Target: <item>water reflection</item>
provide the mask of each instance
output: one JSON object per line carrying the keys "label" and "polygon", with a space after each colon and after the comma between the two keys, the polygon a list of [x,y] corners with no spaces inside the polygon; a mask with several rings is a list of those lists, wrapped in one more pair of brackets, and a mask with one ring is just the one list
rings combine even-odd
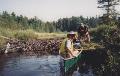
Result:
{"label": "water reflection", "polygon": [[14,53],[7,55],[2,55],[0,58],[0,76],[58,76],[60,75],[59,62],[59,58],[61,57],[57,56],[50,55],[48,56],[42,56],[40,57],[32,55],[33,56],[28,56],[24,54],[19,55],[19,54],[16,53],[12,54]]}
{"label": "water reflection", "polygon": [[[59,55],[47,55],[41,56],[41,53],[39,52],[32,52],[28,51],[30,52],[17,53],[5,54],[0,56],[0,76],[28,76],[26,75],[33,76],[61,76],[60,57]],[[104,53],[98,52],[97,53],[91,52],[84,53],[86,52],[82,53],[84,55],[79,62],[78,61],[77,67],[72,68],[70,72],[64,75],[69,76],[99,76],[97,75],[102,76],[99,74],[97,74],[97,70],[99,73],[101,68],[102,69],[101,65],[105,64],[106,60],[104,59],[108,59],[106,57],[106,53],[102,52]]]}

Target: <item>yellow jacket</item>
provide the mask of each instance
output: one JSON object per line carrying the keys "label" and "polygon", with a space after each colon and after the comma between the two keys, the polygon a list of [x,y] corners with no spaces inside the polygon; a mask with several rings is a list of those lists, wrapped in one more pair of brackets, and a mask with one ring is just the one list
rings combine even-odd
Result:
{"label": "yellow jacket", "polygon": [[[63,40],[60,46],[59,54],[60,53],[62,55],[66,55],[67,50],[66,49],[66,41],[69,39],[67,38]],[[73,49],[73,41],[71,44],[71,49]]]}

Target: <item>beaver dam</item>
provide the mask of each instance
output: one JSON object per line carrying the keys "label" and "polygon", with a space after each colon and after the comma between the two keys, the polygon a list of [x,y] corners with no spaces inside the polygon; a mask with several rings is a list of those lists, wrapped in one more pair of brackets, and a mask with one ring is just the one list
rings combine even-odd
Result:
{"label": "beaver dam", "polygon": [[[120,56],[119,50],[120,48],[118,47],[113,47],[113,45],[108,46],[104,46],[104,47],[95,43],[86,44],[82,45],[85,50],[82,53],[82,57],[80,61],[78,61],[76,65],[74,65],[70,71],[63,75],[62,72],[62,70],[60,64],[59,47],[61,43],[64,38],[54,38],[56,39],[50,38],[52,39],[48,39],[30,40],[26,41],[22,40],[9,40],[4,47],[1,48],[0,63],[0,76],[9,76],[7,75],[14,76],[27,76],[25,75],[34,76],[119,76],[120,74],[120,67],[119,62],[120,64],[119,54]],[[9,51],[7,54],[3,54],[6,49],[6,46],[8,42],[10,45]],[[118,56],[118,58],[115,57]]]}
{"label": "beaver dam", "polygon": [[57,55],[60,53],[58,52],[60,44],[62,40],[61,38],[54,38],[56,39],[50,38],[52,39],[44,39],[30,40],[27,41],[23,40],[17,40],[13,39],[15,40],[10,40],[6,43],[4,47],[1,48],[1,53],[5,53],[4,52],[6,49],[8,42],[10,47],[8,50],[9,53],[14,52],[33,52],[38,53],[42,55],[54,54]]}

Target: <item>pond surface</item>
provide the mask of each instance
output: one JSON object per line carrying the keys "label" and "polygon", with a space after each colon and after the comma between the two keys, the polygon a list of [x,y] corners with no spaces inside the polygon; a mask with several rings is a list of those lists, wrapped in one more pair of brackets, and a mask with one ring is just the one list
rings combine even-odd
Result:
{"label": "pond surface", "polygon": [[[29,54],[31,53],[26,54],[12,53],[11,54],[7,54],[3,55],[0,56],[0,76],[61,76],[60,63],[59,64],[60,60],[60,56],[58,55],[54,56],[56,55],[51,55],[41,56],[34,54]],[[74,71],[70,74],[66,76],[94,76],[92,70],[90,66],[85,64],[84,62],[83,62],[79,64],[80,66],[80,67],[76,69],[78,70],[72,70]]]}
{"label": "pond surface", "polygon": [[15,54],[8,54],[10,55],[5,55],[1,56],[0,61],[0,76],[60,76],[59,60],[60,57],[58,56],[52,56],[54,55],[46,56],[38,56],[40,57],[34,56],[19,55]]}

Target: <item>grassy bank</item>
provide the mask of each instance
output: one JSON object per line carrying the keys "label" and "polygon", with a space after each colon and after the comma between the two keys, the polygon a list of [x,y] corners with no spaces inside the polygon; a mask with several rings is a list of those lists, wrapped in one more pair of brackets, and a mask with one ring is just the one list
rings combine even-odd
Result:
{"label": "grassy bank", "polygon": [[66,37],[66,34],[62,32],[56,33],[41,33],[37,32],[32,29],[22,30],[18,29],[20,30],[16,29],[18,30],[12,30],[8,28],[7,29],[5,28],[0,28],[0,46],[1,46],[5,44],[7,40],[15,38],[16,39],[23,40],[36,39],[43,39],[56,38]]}
{"label": "grassy bank", "polygon": [[66,34],[62,32],[52,33],[41,33],[37,32],[32,29],[22,30],[14,30],[2,28],[0,28],[0,36],[4,36],[10,38],[24,39],[33,39],[37,38],[35,39],[44,38],[48,38],[61,37],[65,37],[66,35]]}
{"label": "grassy bank", "polygon": [[[46,39],[51,38],[57,38],[66,37],[66,33],[62,32],[54,33],[41,33],[37,32],[32,29],[22,30],[18,29],[16,30],[12,30],[8,28],[7,29],[5,28],[0,28],[0,39],[1,43],[0,44],[1,44],[5,43],[5,39],[10,38],[14,38],[22,40],[35,39],[44,39],[48,38]],[[90,34],[93,38],[94,41],[98,41],[98,42],[104,39],[106,35],[106,37],[111,37],[111,33],[118,28],[117,27],[115,24],[115,26],[105,25],[100,25],[95,28],[91,28],[90,30]]]}
{"label": "grassy bank", "polygon": [[35,32],[35,33],[38,37],[38,39],[45,39],[48,38],[46,39],[51,38],[59,38],[66,37],[66,34],[64,33],[41,33]]}

